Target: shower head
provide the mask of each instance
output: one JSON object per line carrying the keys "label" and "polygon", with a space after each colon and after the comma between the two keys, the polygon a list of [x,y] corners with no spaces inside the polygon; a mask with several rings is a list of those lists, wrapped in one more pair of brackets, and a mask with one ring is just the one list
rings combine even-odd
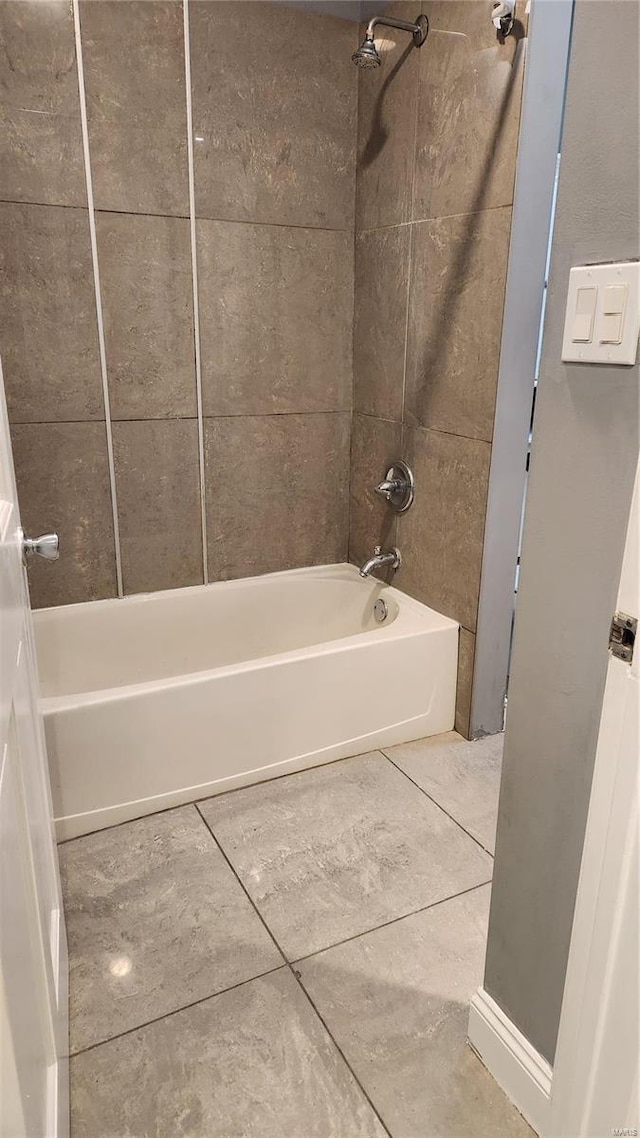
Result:
{"label": "shower head", "polygon": [[388,17],[375,17],[369,21],[366,31],[365,38],[359,48],[353,54],[351,58],[356,65],[364,69],[372,69],[381,66],[381,60],[375,44],[374,33],[374,27],[379,24],[396,28],[411,33],[415,46],[419,47],[423,44],[427,36],[429,28],[429,23],[426,15],[420,14],[413,23]]}
{"label": "shower head", "polygon": [[382,64],[375,45],[374,37],[367,32],[363,42],[352,56],[352,61],[359,67],[365,69],[370,69],[378,67]]}

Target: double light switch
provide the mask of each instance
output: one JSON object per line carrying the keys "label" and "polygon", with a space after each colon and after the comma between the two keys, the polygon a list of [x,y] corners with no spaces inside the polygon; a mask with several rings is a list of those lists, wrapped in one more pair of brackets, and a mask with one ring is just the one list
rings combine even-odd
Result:
{"label": "double light switch", "polygon": [[627,262],[571,268],[562,351],[562,359],[566,361],[629,365],[635,363],[640,329],[640,263]]}

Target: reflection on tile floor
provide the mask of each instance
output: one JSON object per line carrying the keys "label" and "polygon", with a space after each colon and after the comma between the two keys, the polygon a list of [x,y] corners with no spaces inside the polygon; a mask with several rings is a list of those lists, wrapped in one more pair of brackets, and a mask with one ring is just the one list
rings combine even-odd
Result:
{"label": "reflection on tile floor", "polygon": [[72,1035],[72,1138],[383,1138],[530,1138],[531,1132],[466,1045],[467,1006],[482,977],[493,835],[501,744],[494,739],[472,744],[452,734],[315,768],[64,843],[60,848],[70,947]]}
{"label": "reflection on tile floor", "polygon": [[59,847],[69,946],[72,1052],[102,1041],[281,965],[282,957],[194,807],[190,805],[95,833]]}

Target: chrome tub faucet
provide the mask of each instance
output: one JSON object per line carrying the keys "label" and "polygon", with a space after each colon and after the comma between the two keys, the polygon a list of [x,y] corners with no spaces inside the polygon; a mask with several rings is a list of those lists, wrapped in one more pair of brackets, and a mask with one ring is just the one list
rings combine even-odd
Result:
{"label": "chrome tub faucet", "polygon": [[383,552],[380,546],[376,546],[374,550],[374,555],[365,562],[359,571],[361,577],[366,578],[377,570],[387,566],[395,570],[399,569],[401,562],[401,556],[399,550],[394,547],[391,551]]}

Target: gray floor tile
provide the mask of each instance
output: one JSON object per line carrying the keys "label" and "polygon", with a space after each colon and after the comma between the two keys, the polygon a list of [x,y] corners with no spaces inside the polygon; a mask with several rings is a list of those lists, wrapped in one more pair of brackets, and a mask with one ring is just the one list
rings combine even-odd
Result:
{"label": "gray floor tile", "polygon": [[232,1138],[383,1138],[384,1130],[289,969],[280,970],[75,1057],[71,1063],[72,1138]]}
{"label": "gray floor tile", "polygon": [[489,851],[494,852],[504,735],[500,734],[469,743],[456,732],[446,734],[386,749],[385,753]]}
{"label": "gray floor tile", "polygon": [[379,752],[306,771],[208,800],[199,807],[284,952],[293,960],[491,879],[491,859]]}
{"label": "gray floor tile", "polygon": [[77,839],[59,847],[69,947],[71,1002],[71,1049],[75,1052],[279,966],[283,960],[194,807],[186,806]]}
{"label": "gray floor tile", "polygon": [[466,1042],[469,1001],[482,980],[489,895],[487,886],[330,949],[296,965],[304,985],[393,1138],[533,1138],[531,1130],[504,1095]]}

